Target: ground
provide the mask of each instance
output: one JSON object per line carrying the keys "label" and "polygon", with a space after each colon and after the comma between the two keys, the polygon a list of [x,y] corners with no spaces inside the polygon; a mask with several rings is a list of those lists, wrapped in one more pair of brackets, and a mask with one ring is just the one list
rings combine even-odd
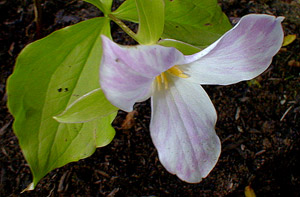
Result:
{"label": "ground", "polygon": [[[223,10],[234,24],[241,16],[251,13],[263,13],[286,17],[283,23],[285,34],[297,34],[297,39],[291,44],[283,48],[275,57],[270,67],[260,76],[250,82],[243,82],[229,86],[204,86],[212,100],[218,113],[218,121],[216,127],[216,131],[222,142],[222,153],[216,166],[206,179],[198,184],[189,184],[168,173],[159,162],[157,152],[152,143],[149,132],[149,125],[151,113],[149,101],[137,104],[130,123],[125,125],[127,113],[120,111],[113,124],[117,131],[115,139],[106,147],[97,149],[95,153],[90,157],[54,170],[41,180],[34,191],[19,194],[32,180],[29,168],[18,145],[18,141],[11,128],[13,119],[6,106],[7,99],[5,87],[7,78],[12,72],[17,55],[25,45],[35,40],[40,36],[45,36],[57,29],[83,20],[102,15],[97,9],[87,3],[81,1],[45,0],[43,4],[43,26],[39,36],[36,31],[32,2],[19,0],[12,1],[0,0],[1,21],[0,26],[0,58],[1,62],[0,83],[0,192],[0,196],[66,196],[73,195],[96,196],[208,196],[243,196],[245,187],[250,185],[258,196],[300,196],[300,173],[298,169],[300,162],[300,141],[299,118],[300,106],[299,83],[300,79],[299,68],[295,62],[299,61],[299,45],[300,9],[299,2],[295,0],[258,0],[254,1],[242,0],[229,0],[219,1]],[[129,44],[133,42],[113,23],[114,38],[118,43]],[[120,4],[118,0],[114,5]]]}

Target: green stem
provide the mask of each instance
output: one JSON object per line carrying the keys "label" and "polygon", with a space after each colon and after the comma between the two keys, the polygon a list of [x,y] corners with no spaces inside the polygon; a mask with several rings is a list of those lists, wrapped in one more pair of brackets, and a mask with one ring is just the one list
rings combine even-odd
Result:
{"label": "green stem", "polygon": [[138,42],[137,35],[136,33],[135,33],[127,26],[119,19],[114,16],[115,15],[109,14],[108,13],[109,18],[121,27],[126,33],[136,41]]}

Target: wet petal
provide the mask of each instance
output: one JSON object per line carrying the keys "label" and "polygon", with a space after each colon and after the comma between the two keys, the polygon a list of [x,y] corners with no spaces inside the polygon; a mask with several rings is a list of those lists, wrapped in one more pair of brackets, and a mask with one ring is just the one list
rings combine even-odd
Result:
{"label": "wet petal", "polygon": [[155,45],[148,46],[143,45],[127,47],[118,45],[104,36],[102,36],[103,46],[103,54],[100,69],[100,85],[107,98],[112,104],[121,109],[127,111],[132,111],[132,107],[135,102],[147,99],[151,93],[151,86],[152,82],[156,76],[165,71],[176,64],[180,64],[184,62],[184,58],[183,54],[174,48],[166,47]]}
{"label": "wet petal", "polygon": [[242,18],[236,26],[221,37],[220,39],[204,50],[196,54],[186,57],[190,64],[180,66],[184,71],[191,76],[188,80],[196,83],[205,84],[213,84],[226,85],[236,83],[245,80],[251,79],[257,76],[267,69],[271,62],[273,57],[279,50],[283,41],[283,32],[281,24],[283,17],[274,18],[274,16],[266,15],[251,14]]}
{"label": "wet petal", "polygon": [[169,80],[170,85],[168,90],[156,91],[152,97],[152,113],[150,129],[152,140],[158,151],[159,158],[164,167],[171,173],[176,175],[181,179],[187,182],[194,183],[200,182],[202,178],[206,177],[216,164],[221,150],[219,138],[216,134],[214,129],[217,117],[213,104],[206,93],[200,85],[189,83],[182,79]]}

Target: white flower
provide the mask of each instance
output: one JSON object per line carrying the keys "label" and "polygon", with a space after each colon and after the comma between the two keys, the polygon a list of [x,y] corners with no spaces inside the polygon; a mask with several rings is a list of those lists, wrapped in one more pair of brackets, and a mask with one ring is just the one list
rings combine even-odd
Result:
{"label": "white flower", "polygon": [[280,48],[283,40],[283,31],[281,25],[282,17],[275,18],[274,16],[253,14],[242,17],[238,24],[210,46],[198,53],[186,56],[175,48],[156,45],[120,46],[102,35],[103,47],[103,55],[100,70],[100,84],[107,98],[112,104],[125,111],[132,111],[134,103],[146,100],[151,96],[151,105],[152,111],[150,127],[151,136],[154,144],[158,151],[159,158],[164,167],[171,173],[176,175],[181,179],[187,182],[194,183],[200,182],[202,178],[207,176],[217,162],[221,149],[220,141],[214,130],[217,118],[214,106],[206,93],[199,84],[210,84],[227,85],[254,78],[265,71]]}

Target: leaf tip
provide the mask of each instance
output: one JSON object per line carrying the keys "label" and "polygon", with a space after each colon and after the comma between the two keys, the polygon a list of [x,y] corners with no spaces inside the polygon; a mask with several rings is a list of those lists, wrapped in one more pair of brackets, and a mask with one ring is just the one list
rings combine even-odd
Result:
{"label": "leaf tip", "polygon": [[21,193],[21,194],[25,192],[34,190],[35,186],[33,182],[29,184]]}
{"label": "leaf tip", "polygon": [[51,117],[58,122],[63,123],[64,123],[64,120],[62,114],[61,114]]}

